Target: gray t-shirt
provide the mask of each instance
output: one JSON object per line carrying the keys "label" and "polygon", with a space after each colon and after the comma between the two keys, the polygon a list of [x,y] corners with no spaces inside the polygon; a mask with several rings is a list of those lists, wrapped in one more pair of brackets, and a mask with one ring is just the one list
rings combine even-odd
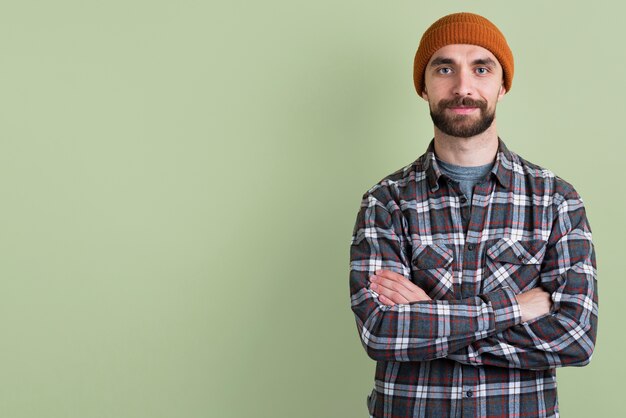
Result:
{"label": "gray t-shirt", "polygon": [[459,166],[444,162],[437,158],[437,163],[442,172],[452,179],[458,182],[462,193],[468,198],[469,202],[472,202],[473,193],[473,189],[476,184],[487,177],[495,162],[480,166],[470,167]]}

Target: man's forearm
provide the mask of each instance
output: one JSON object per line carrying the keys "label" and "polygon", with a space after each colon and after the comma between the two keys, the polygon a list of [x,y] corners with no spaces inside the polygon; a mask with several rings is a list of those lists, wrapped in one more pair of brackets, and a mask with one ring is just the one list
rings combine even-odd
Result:
{"label": "man's forearm", "polygon": [[369,356],[375,360],[392,361],[419,361],[430,360],[447,356],[449,352],[457,351],[478,340],[497,333],[514,325],[521,321],[521,313],[510,288],[500,289],[491,293],[462,300],[452,301],[432,300],[392,306],[383,305],[379,300],[377,294],[365,287],[352,296],[352,308],[357,319],[357,324],[363,344]]}
{"label": "man's forearm", "polygon": [[[403,276],[399,274],[389,271],[379,270],[376,275],[370,276],[371,288],[377,292],[380,302],[388,306],[393,306],[397,304],[404,304],[431,300],[424,290]],[[550,312],[552,305],[551,299],[549,293],[540,288],[535,288],[515,296],[522,316],[522,322],[527,322],[544,315]]]}
{"label": "man's forearm", "polygon": [[[371,288],[378,293],[378,300],[383,304],[390,307],[401,305],[420,303],[425,304],[434,303],[423,290],[402,275],[390,271],[380,270],[370,277]],[[522,321],[526,322],[549,313],[551,306],[550,294],[538,288],[536,288],[516,296],[515,300],[519,307]],[[493,333],[474,334],[469,338],[458,338],[452,335],[446,350],[441,350],[438,357],[444,356],[447,349],[449,358],[453,357],[449,354],[456,352],[456,360],[463,362],[470,363],[470,353],[474,353],[473,345],[486,346],[479,341],[489,340],[491,345],[495,343]],[[417,315],[416,321],[431,321],[432,318],[422,315]],[[510,327],[517,324],[510,323]],[[485,294],[483,298],[489,298]],[[500,333],[505,332],[503,328]],[[460,347],[459,351],[454,349]]]}
{"label": "man's forearm", "polygon": [[589,323],[582,323],[565,315],[554,312],[528,322],[517,325],[498,333],[476,341],[457,351],[449,353],[448,358],[468,365],[487,365],[500,367],[536,370],[541,370],[567,366],[583,366],[589,363],[594,349],[597,323],[597,314],[591,315]]}

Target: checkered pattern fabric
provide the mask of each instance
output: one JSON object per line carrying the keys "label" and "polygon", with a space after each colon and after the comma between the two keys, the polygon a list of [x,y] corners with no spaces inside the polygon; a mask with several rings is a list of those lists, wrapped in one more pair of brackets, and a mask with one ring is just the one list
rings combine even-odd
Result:
{"label": "checkered pattern fabric", "polygon": [[[350,254],[350,281],[351,303],[361,341],[368,355],[376,361],[374,388],[367,398],[367,406],[371,417],[557,417],[558,409],[555,367],[584,366],[590,361],[595,344],[598,309],[595,251],[582,199],[572,186],[548,170],[528,162],[513,152],[500,140],[494,166],[486,179],[475,186],[472,203],[465,199],[456,182],[442,174],[435,159],[433,140],[425,154],[409,165],[384,178],[364,194],[352,236]],[[378,268],[400,273],[426,291],[432,300],[392,306],[383,305],[367,280]],[[538,286],[551,293],[553,310],[548,314],[523,323],[515,295]]]}

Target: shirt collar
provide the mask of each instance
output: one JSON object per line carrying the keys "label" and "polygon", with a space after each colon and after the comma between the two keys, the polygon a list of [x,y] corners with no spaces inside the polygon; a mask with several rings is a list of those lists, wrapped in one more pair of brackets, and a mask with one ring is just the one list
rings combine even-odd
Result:
{"label": "shirt collar", "polygon": [[[504,142],[498,137],[498,149],[495,162],[491,170],[492,175],[496,178],[501,185],[506,188],[510,188],[513,174],[513,159],[511,151],[509,151]],[[431,190],[434,191],[439,188],[439,178],[443,175],[435,157],[434,142],[432,138],[424,155],[423,165]]]}

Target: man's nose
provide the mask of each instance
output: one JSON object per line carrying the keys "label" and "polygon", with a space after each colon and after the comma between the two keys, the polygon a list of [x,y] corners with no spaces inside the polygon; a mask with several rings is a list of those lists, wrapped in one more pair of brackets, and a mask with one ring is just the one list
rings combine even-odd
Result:
{"label": "man's nose", "polygon": [[460,96],[471,96],[473,88],[472,83],[471,74],[467,71],[461,71],[456,74],[454,89],[454,94]]}

